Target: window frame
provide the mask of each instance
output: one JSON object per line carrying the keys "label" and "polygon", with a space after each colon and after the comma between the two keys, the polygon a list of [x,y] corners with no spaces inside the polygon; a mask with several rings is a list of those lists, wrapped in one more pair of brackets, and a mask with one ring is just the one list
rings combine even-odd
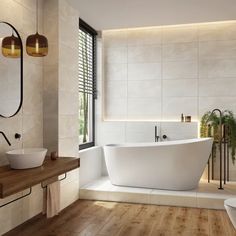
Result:
{"label": "window frame", "polygon": [[93,83],[95,91],[93,95],[92,96],[92,141],[85,143],[79,144],[79,151],[82,150],[95,146],[95,99],[97,98],[96,89],[96,77],[97,79],[96,72],[96,60],[97,56],[96,52],[97,48],[97,41],[96,36],[97,38],[97,33],[95,29],[94,29],[90,26],[84,21],[80,18],[79,19],[79,30],[81,30],[91,35],[92,36],[93,46],[93,66],[92,64],[93,70]]}

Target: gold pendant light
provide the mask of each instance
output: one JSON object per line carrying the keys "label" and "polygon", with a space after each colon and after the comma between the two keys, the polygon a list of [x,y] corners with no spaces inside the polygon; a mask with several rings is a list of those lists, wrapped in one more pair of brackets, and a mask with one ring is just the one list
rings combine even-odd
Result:
{"label": "gold pendant light", "polygon": [[21,45],[20,40],[19,38],[14,36],[13,31],[12,34],[13,35],[3,38],[2,43],[2,53],[4,57],[13,58],[19,58],[21,54]]}
{"label": "gold pendant light", "polygon": [[38,57],[43,57],[47,55],[48,53],[48,41],[46,37],[38,33],[38,0],[37,1],[37,12],[36,27],[37,31],[36,34],[28,36],[26,42],[26,49],[27,53],[29,56]]}

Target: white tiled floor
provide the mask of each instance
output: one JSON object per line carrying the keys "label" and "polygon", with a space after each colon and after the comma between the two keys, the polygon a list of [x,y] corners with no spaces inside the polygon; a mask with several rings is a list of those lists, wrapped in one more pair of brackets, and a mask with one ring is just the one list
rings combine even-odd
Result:
{"label": "white tiled floor", "polygon": [[116,186],[112,185],[108,176],[96,180],[80,188],[80,199],[103,200],[108,201],[127,202],[162,205],[179,206],[193,207],[215,209],[224,209],[224,200],[228,198],[236,197],[236,182],[231,182],[224,186],[224,190],[218,190],[219,181],[211,181],[211,183],[207,183],[206,181],[202,180],[199,184],[199,188],[189,191],[173,191],[153,189],[128,187]]}

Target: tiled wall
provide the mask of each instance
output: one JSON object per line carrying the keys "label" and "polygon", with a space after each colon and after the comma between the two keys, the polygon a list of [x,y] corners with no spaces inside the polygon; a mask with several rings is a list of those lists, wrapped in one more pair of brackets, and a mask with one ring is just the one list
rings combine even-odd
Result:
{"label": "tiled wall", "polygon": [[[26,55],[25,50],[25,43],[27,35],[35,33],[36,17],[36,8],[35,1],[7,0],[1,0],[0,15],[0,21],[6,21],[14,25],[19,32],[23,40],[24,52],[24,95],[23,106],[20,112],[15,117],[7,119],[0,118],[0,130],[5,132],[12,144],[11,148],[7,145],[4,139],[0,136],[0,165],[6,164],[5,152],[11,149],[15,149],[23,147],[43,147],[43,88],[43,70],[42,59],[38,58],[33,58]],[[34,186],[32,195],[25,199],[14,203],[6,207],[0,208],[0,235],[42,211],[42,194],[40,186]],[[39,1],[39,14],[40,18],[39,22],[40,32],[42,32],[42,1]],[[23,135],[20,141],[14,139],[14,134],[17,132]],[[1,204],[15,198],[16,196],[12,196],[8,198],[0,201]],[[20,192],[17,196],[23,195]]]}
{"label": "tiled wall", "polygon": [[[48,148],[51,151],[57,151],[60,156],[71,157],[78,157],[78,148],[79,144],[78,135],[78,91],[77,93],[78,83],[77,76],[78,71],[77,67],[79,58],[78,49],[79,36],[78,31],[79,15],[78,11],[71,6],[69,0],[52,0],[48,1],[45,1],[44,10],[44,18],[45,32],[48,36],[50,41],[51,55],[45,58],[44,63],[44,146]],[[79,170],[71,171],[66,180],[61,182],[61,208],[64,208],[79,198]]]}
{"label": "tiled wall", "polygon": [[234,89],[236,85],[236,53],[235,49],[236,45],[236,22],[223,22],[221,23],[203,24],[163,27],[159,27],[114,31],[103,31],[104,58],[104,88],[105,94],[104,119],[111,120],[141,120],[151,119],[154,120],[179,120],[181,113],[192,115],[193,119],[198,120],[204,112],[213,108],[218,107],[222,109],[230,109],[236,112],[236,94]]}

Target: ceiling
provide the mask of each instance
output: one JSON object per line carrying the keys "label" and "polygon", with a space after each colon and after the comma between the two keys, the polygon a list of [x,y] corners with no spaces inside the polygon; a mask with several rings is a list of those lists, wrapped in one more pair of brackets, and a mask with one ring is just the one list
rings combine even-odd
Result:
{"label": "ceiling", "polygon": [[231,20],[236,20],[236,0],[71,0],[71,4],[75,7],[79,9],[80,17],[94,28],[97,30],[114,29],[151,26],[169,25],[178,24],[209,22]]}

